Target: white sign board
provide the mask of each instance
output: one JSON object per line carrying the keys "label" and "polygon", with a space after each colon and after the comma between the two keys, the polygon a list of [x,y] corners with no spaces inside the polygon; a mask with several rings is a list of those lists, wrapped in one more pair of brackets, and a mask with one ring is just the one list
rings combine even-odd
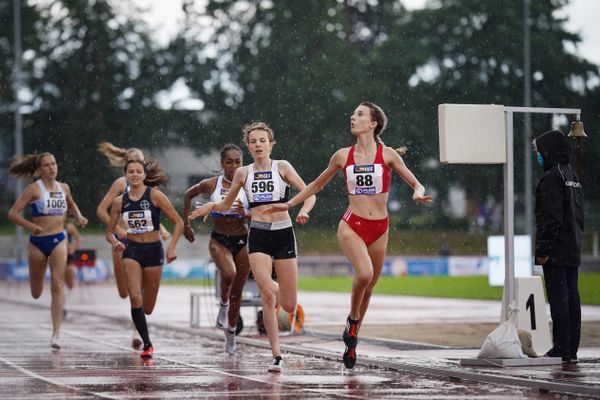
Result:
{"label": "white sign board", "polygon": [[506,132],[504,105],[450,104],[439,104],[438,109],[440,156],[441,163],[488,164],[500,164],[506,162],[506,146],[505,142]]}
{"label": "white sign board", "polygon": [[522,277],[516,279],[516,290],[518,313],[517,324],[517,328],[529,332],[532,336],[532,344],[533,349],[538,355],[542,355],[552,347],[552,340],[549,327],[548,315],[546,309],[546,304],[542,284],[541,277],[537,276],[531,277]]}
{"label": "white sign board", "polygon": [[[505,277],[505,255],[504,236],[489,236],[487,242],[489,265],[489,286],[503,286]],[[526,235],[518,235],[514,237],[514,253],[515,263],[514,265],[515,277],[528,277],[532,275],[532,253],[530,236]]]}

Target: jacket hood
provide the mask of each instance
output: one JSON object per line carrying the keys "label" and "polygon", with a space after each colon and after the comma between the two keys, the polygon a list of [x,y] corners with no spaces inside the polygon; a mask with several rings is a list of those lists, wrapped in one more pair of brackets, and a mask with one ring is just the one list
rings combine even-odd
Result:
{"label": "jacket hood", "polygon": [[557,164],[567,164],[570,160],[570,147],[566,136],[561,130],[553,130],[544,133],[537,137],[534,141],[535,148],[541,155],[544,161],[544,170],[548,170],[553,166]]}

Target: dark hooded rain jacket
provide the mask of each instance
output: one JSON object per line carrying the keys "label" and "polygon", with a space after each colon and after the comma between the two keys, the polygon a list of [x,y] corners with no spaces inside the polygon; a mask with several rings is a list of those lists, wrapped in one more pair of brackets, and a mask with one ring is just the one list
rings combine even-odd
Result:
{"label": "dark hooded rain jacket", "polygon": [[534,141],[535,148],[541,155],[543,159],[544,174],[536,187],[535,212],[536,233],[535,248],[535,258],[549,256],[546,266],[579,266],[580,260],[582,237],[584,226],[583,203],[583,195],[582,188],[577,176],[570,163],[570,148],[566,136],[560,131],[548,131],[540,136]]}

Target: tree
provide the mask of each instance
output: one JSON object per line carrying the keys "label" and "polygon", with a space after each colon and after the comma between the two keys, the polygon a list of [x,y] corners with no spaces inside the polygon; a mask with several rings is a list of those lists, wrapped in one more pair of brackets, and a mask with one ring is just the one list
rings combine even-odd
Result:
{"label": "tree", "polygon": [[59,177],[70,183],[81,207],[87,215],[93,215],[96,205],[104,192],[96,188],[108,186],[112,173],[104,168],[97,168],[107,164],[96,151],[96,145],[99,141],[108,140],[125,147],[135,145],[141,147],[152,144],[159,137],[157,132],[148,133],[140,119],[144,117],[144,108],[132,108],[132,98],[144,96],[144,73],[141,62],[146,52],[150,52],[150,42],[142,23],[132,18],[128,19],[116,15],[108,0],[85,1],[64,0],[53,2],[50,7],[36,6],[35,11],[39,16],[29,25],[39,41],[36,47],[29,50],[31,62],[35,67],[28,80],[28,86],[33,96],[33,112],[27,115],[25,120],[24,143],[25,152],[51,151],[56,155],[61,168]]}
{"label": "tree", "polygon": [[[423,149],[423,158],[437,158],[437,146],[430,145],[437,142],[435,119],[438,103],[470,103],[523,105],[523,11],[521,2],[508,2],[499,7],[496,1],[456,0],[441,0],[430,3],[431,8],[416,11],[403,23],[397,22],[391,29],[388,40],[379,49],[384,54],[410,55],[407,62],[421,61],[421,65],[414,65],[414,74],[408,80],[410,87],[406,103],[413,105],[415,109],[409,110],[411,126],[404,127],[409,141]],[[531,15],[531,26],[533,93],[532,105],[540,107],[575,107],[583,105],[591,94],[591,82],[598,79],[598,67],[565,50],[565,43],[569,42],[576,46],[580,39],[578,35],[565,31],[564,21],[555,17],[556,11],[565,5],[567,1],[532,2]],[[501,201],[502,168],[490,166],[469,167],[455,166],[443,166],[437,175],[427,175],[443,194],[451,183],[455,182],[466,189],[471,197],[484,200],[489,193]],[[535,117],[533,131],[539,133],[550,128],[548,117]],[[407,82],[406,75],[399,76],[394,67],[386,78],[392,82]],[[523,162],[521,152],[515,150],[515,162],[518,166]],[[420,48],[420,55],[406,49],[407,44]],[[515,120],[516,137],[520,139],[520,125]],[[516,167],[517,180],[521,178],[521,169]],[[489,185],[474,184],[474,182],[490,182]],[[393,98],[394,93],[389,93],[389,98]],[[597,118],[588,113],[587,117]]]}

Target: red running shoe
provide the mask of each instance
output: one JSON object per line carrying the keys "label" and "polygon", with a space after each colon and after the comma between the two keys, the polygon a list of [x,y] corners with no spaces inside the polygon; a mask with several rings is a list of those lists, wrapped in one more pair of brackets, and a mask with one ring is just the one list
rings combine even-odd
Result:
{"label": "red running shoe", "polygon": [[349,316],[347,319],[345,328],[343,332],[343,339],[346,346],[352,347],[356,347],[358,342],[357,334],[358,332],[358,320],[352,320]]}
{"label": "red running shoe", "polygon": [[153,346],[148,346],[147,348],[145,347],[143,351],[140,353],[140,357],[144,359],[148,359],[152,358],[154,351]]}
{"label": "red running shoe", "polygon": [[351,369],[354,367],[356,360],[356,347],[346,347],[345,351],[343,355],[343,361],[346,368]]}

